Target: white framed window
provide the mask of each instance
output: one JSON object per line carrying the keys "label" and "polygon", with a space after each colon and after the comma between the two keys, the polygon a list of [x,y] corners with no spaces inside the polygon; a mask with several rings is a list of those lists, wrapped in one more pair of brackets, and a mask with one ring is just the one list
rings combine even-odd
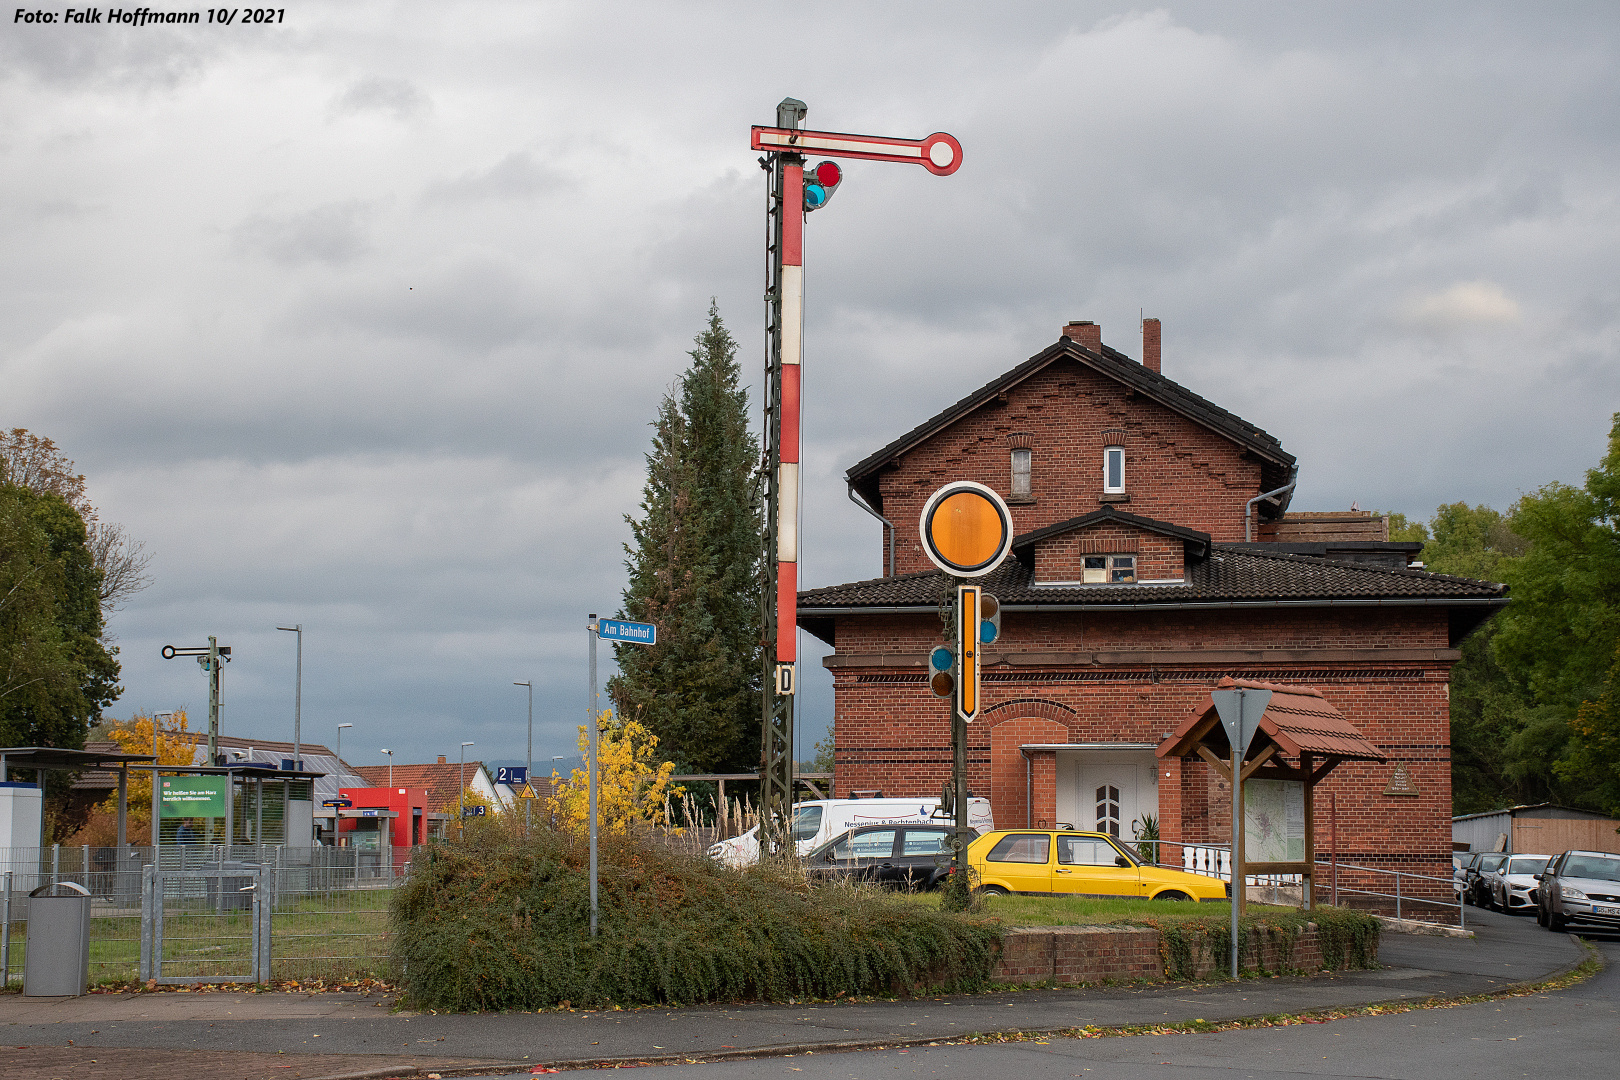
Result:
{"label": "white framed window", "polygon": [[1131,555],[1090,555],[1083,558],[1082,584],[1119,584],[1136,582],[1135,556]]}
{"label": "white framed window", "polygon": [[1032,452],[1030,448],[1013,448],[1011,452],[1011,474],[1010,495],[1015,498],[1029,498],[1031,494],[1031,474]]}
{"label": "white framed window", "polygon": [[1122,493],[1125,489],[1125,452],[1123,447],[1106,447],[1104,459],[1104,493]]}

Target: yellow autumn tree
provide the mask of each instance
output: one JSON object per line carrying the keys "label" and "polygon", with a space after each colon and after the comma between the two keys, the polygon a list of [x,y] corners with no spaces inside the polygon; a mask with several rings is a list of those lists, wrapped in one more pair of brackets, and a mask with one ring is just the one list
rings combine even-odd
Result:
{"label": "yellow autumn tree", "polygon": [[[666,797],[683,795],[685,788],[669,785],[675,763],[656,759],[657,738],[645,727],[634,720],[624,721],[609,708],[600,714],[597,747],[598,779],[598,819],[602,830],[620,834],[627,833],[635,821],[665,825],[664,808]],[[588,827],[588,774],[584,768],[576,768],[565,781],[553,772],[553,793],[546,803],[560,826],[580,832]],[[578,743],[582,753],[588,749],[588,735],[585,725],[580,725]]]}
{"label": "yellow autumn tree", "polygon": [[[128,772],[127,803],[127,836],[130,843],[149,844],[151,813],[151,773],[147,768],[133,767]],[[190,767],[195,761],[195,745],[187,735],[188,719],[185,710],[177,710],[157,730],[157,755],[159,768]],[[67,841],[74,845],[109,846],[115,841],[118,800],[116,788],[103,802],[92,809],[86,823]],[[122,753],[148,755],[153,753],[154,716],[138,712],[129,721],[115,721],[106,733]]]}

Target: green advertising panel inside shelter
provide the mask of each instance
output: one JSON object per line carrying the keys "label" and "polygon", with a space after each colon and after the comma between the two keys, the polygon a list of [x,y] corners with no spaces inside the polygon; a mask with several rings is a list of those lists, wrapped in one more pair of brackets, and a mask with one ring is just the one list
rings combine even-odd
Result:
{"label": "green advertising panel inside shelter", "polygon": [[228,778],[218,777],[160,777],[161,803],[161,816],[165,818],[224,817],[226,812],[226,797]]}

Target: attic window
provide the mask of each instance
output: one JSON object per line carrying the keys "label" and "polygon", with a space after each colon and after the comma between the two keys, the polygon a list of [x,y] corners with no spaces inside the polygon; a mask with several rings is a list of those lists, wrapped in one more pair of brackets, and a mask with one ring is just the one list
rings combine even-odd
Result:
{"label": "attic window", "polygon": [[1032,452],[1031,448],[1012,448],[1011,453],[1011,474],[1010,495],[1016,499],[1028,499],[1031,495],[1031,472]]}
{"label": "attic window", "polygon": [[1127,584],[1136,582],[1135,555],[1092,555],[1084,557],[1082,583],[1087,584]]}
{"label": "attic window", "polygon": [[1125,451],[1123,447],[1106,447],[1104,453],[1104,493],[1121,493],[1125,491],[1124,470]]}

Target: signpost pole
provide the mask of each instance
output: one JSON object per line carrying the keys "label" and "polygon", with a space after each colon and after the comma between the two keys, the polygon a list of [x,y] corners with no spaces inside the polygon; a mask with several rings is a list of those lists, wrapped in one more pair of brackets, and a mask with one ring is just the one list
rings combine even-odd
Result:
{"label": "signpost pole", "polygon": [[[1239,738],[1232,738],[1231,745],[1232,834],[1230,865],[1232,896],[1231,904],[1230,951],[1231,977],[1237,979],[1239,972],[1239,919],[1243,904],[1242,847],[1243,836],[1242,821],[1243,814],[1241,768],[1244,750]],[[1241,687],[1238,691],[1238,728],[1243,731],[1245,725],[1244,709],[1246,702],[1245,691]]]}
{"label": "signpost pole", "polygon": [[589,694],[587,714],[588,756],[588,811],[590,935],[597,936],[599,918],[598,895],[597,749],[598,735],[597,696],[597,648],[598,626],[596,612],[588,615],[589,679]]}

